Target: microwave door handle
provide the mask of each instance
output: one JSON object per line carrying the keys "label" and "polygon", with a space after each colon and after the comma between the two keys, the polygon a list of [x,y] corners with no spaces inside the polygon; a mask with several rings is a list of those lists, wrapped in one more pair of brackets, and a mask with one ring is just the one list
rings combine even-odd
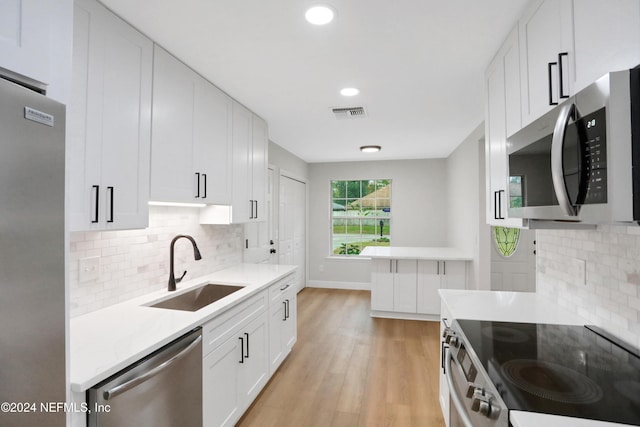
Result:
{"label": "microwave door handle", "polygon": [[455,409],[459,416],[461,420],[464,427],[474,427],[474,426],[461,399],[458,395],[456,391],[452,376],[452,357],[449,348],[445,349],[446,353],[445,370],[445,374],[449,390],[449,393],[451,401],[455,407]]}
{"label": "microwave door handle", "polygon": [[563,148],[565,135],[569,120],[576,120],[576,108],[574,103],[569,103],[562,107],[554,129],[552,141],[551,154],[551,167],[553,187],[560,206],[565,215],[570,216],[576,216],[576,209],[571,204],[564,180],[563,165]]}

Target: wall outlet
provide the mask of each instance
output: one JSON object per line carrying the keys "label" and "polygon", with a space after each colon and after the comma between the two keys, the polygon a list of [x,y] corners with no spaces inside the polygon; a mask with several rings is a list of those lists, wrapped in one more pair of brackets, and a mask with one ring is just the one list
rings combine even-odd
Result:
{"label": "wall outlet", "polygon": [[88,257],[79,259],[79,282],[82,283],[97,280],[99,277],[100,257],[97,256],[93,257]]}

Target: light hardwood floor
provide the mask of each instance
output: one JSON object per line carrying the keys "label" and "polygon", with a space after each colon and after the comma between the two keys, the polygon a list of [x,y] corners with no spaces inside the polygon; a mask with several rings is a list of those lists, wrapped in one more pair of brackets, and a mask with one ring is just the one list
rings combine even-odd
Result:
{"label": "light hardwood floor", "polygon": [[305,288],[298,296],[298,341],[291,353],[238,424],[239,427],[322,426],[354,427],[359,426],[413,426],[442,427],[444,423],[438,401],[439,347],[439,323],[370,318],[370,292]]}

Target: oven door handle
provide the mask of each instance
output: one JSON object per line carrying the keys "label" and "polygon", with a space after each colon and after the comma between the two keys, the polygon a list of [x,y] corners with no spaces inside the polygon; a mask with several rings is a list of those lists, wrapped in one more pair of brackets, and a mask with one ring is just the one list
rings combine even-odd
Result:
{"label": "oven door handle", "polygon": [[563,166],[563,150],[565,135],[569,120],[577,120],[578,114],[574,102],[563,106],[556,122],[552,140],[551,153],[551,167],[553,187],[560,206],[565,215],[574,217],[578,214],[576,208],[571,204],[564,179]]}
{"label": "oven door handle", "polygon": [[446,349],[446,360],[445,365],[447,369],[446,370],[445,374],[449,390],[450,399],[454,406],[464,426],[465,427],[475,427],[471,420],[466,410],[462,401],[458,395],[456,391],[452,376],[452,369],[451,364],[452,360],[451,351],[448,349]]}

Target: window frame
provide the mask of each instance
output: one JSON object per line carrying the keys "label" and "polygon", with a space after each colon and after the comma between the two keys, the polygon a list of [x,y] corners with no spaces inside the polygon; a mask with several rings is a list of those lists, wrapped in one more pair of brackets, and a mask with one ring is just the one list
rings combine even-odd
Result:
{"label": "window frame", "polygon": [[[330,257],[345,259],[352,259],[358,255],[364,248],[363,243],[368,242],[372,242],[370,238],[364,238],[362,237],[369,234],[363,234],[363,226],[365,221],[372,222],[375,231],[374,236],[380,229],[377,223],[381,220],[384,221],[383,229],[386,228],[386,235],[383,231],[383,237],[387,239],[386,243],[382,241],[377,246],[390,246],[392,223],[393,178],[374,178],[370,179],[329,179],[329,217],[330,215],[329,225],[330,229],[329,238]],[[359,247],[358,253],[336,253],[339,246],[334,247],[334,243],[340,234],[335,234],[335,229],[334,224],[337,219],[346,222],[357,220],[360,228],[359,235],[353,234],[360,237],[352,243],[357,243]],[[363,210],[362,208],[350,210],[345,206],[344,215],[336,215],[336,211],[335,206],[336,200],[352,203],[378,191],[385,187],[389,187],[389,192],[388,197],[374,197],[374,210]],[[345,187],[345,193],[343,197],[335,197],[334,188],[334,183],[341,182],[346,185],[350,182],[354,182],[359,180],[360,184],[359,197],[352,197],[348,193],[348,187]],[[365,193],[362,186],[363,182],[374,182],[375,190],[369,193]],[[378,200],[387,201],[387,206],[377,210],[378,204]],[[388,209],[383,216],[379,213],[382,209]],[[379,182],[387,184],[382,187],[377,188]],[[347,227],[343,236],[349,236]],[[374,212],[374,215],[367,214],[363,212]],[[351,242],[345,238],[347,246]],[[360,212],[356,216],[352,212]]]}

